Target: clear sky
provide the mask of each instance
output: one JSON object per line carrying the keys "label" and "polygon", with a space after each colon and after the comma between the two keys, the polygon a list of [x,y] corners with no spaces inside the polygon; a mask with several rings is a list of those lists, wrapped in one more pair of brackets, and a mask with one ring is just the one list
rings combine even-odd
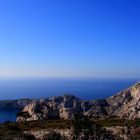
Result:
{"label": "clear sky", "polygon": [[63,77],[140,77],[140,4],[140,0],[0,0],[0,76],[32,76]]}

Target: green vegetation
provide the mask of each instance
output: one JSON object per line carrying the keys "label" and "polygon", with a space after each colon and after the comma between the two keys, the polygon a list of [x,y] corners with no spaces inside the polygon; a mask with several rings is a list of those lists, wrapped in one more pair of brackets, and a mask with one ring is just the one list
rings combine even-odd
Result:
{"label": "green vegetation", "polygon": [[31,135],[27,134],[24,134],[23,132],[18,125],[18,124],[10,122],[6,122],[6,123],[0,125],[0,140],[13,140],[17,139],[22,140],[35,140],[35,137]]}
{"label": "green vegetation", "polygon": [[72,124],[73,123],[69,120],[49,120],[47,121],[37,121],[27,122],[19,123],[18,125],[20,128],[21,129],[24,131],[36,130],[47,129],[62,129],[71,128]]}
{"label": "green vegetation", "polygon": [[[0,125],[0,140],[16,140],[14,139],[23,140],[36,140],[34,136],[28,134],[24,134],[24,131],[30,131],[41,130],[45,129],[50,130],[50,131],[49,135],[44,136],[44,140],[66,140],[66,138],[61,136],[60,133],[53,132],[54,129],[71,129],[73,126],[73,131],[74,135],[73,139],[74,139],[78,140],[81,135],[82,135],[84,140],[88,140],[89,138],[93,139],[92,135],[93,136],[97,138],[103,139],[107,139],[114,138],[114,136],[105,130],[104,127],[124,126],[126,126],[128,130],[132,131],[131,132],[131,136],[135,136],[138,138],[140,138],[140,119],[136,119],[132,120],[122,118],[122,119],[117,118],[113,118],[95,119],[89,118],[79,114],[76,114],[73,120],[55,120],[41,121],[37,121],[20,123],[16,123],[8,122],[1,124]],[[122,131],[124,131],[123,128],[121,133],[127,133]]]}
{"label": "green vegetation", "polygon": [[[8,122],[1,124],[0,125],[0,140],[36,140],[34,136],[33,135],[25,134],[24,135],[24,131],[40,130],[45,129],[49,129],[51,130],[56,129],[60,129],[71,128],[71,121],[59,120],[50,120],[48,121],[36,121],[30,122],[18,123]],[[50,140],[51,136],[52,137],[54,138],[51,140],[65,140],[67,139],[63,136],[62,136],[58,133],[52,131],[50,134],[44,137],[44,140]],[[48,138],[50,139],[47,139]]]}
{"label": "green vegetation", "polygon": [[134,127],[132,126],[136,127],[140,126],[140,119],[136,119],[132,120],[123,118],[106,118],[102,119],[99,119],[95,120],[91,119],[94,121],[104,127],[119,126],[123,126]]}
{"label": "green vegetation", "polygon": [[44,136],[43,140],[67,140],[67,138],[66,137],[61,135],[60,133],[52,131],[52,133],[51,131],[48,135]]}
{"label": "green vegetation", "polygon": [[113,135],[109,132],[108,132],[100,125],[95,122],[94,122],[87,117],[82,115],[83,114],[76,114],[74,117],[74,119],[72,121],[74,131],[73,140],[118,140],[118,137],[117,137]]}

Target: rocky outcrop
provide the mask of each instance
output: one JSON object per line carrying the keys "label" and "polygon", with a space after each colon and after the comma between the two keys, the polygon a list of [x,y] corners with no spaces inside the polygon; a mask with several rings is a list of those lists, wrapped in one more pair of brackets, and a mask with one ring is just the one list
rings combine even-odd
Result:
{"label": "rocky outcrop", "polygon": [[101,117],[107,115],[106,108],[108,105],[109,104],[105,101],[107,100],[89,101],[84,101],[72,95],[66,95],[59,97],[55,97],[43,100],[38,101],[34,101],[29,104],[23,109],[21,113],[19,113],[17,118],[17,122],[26,121],[38,120],[57,119],[71,119],[75,113],[81,113],[88,116]]}
{"label": "rocky outcrop", "polygon": [[[56,119],[69,119],[73,117],[74,112],[83,112],[82,105],[81,107],[83,101],[79,99],[72,95],[65,95],[61,97],[55,97],[44,100],[36,101],[34,101],[26,106],[18,116],[17,119],[18,122],[24,120],[28,121],[35,120],[39,120]],[[27,114],[28,112],[28,115],[22,115],[26,113]],[[84,105],[83,106],[83,107],[87,108]],[[27,116],[29,117],[26,117]]]}
{"label": "rocky outcrop", "polygon": [[19,114],[17,118],[17,122],[26,121],[38,120],[57,119],[71,119],[75,113],[80,113],[87,116],[92,117],[103,117],[114,116],[119,117],[136,118],[140,118],[140,82],[139,82],[127,89],[117,94],[106,99],[89,101],[82,100],[72,95],[66,95],[58,97],[53,97],[48,99],[36,100],[35,100],[30,103],[23,109],[21,114]]}
{"label": "rocky outcrop", "polygon": [[137,83],[129,88],[105,100],[108,102],[109,105],[108,108],[108,113],[109,115],[114,114],[112,115],[120,117],[135,118],[140,118],[140,82]]}

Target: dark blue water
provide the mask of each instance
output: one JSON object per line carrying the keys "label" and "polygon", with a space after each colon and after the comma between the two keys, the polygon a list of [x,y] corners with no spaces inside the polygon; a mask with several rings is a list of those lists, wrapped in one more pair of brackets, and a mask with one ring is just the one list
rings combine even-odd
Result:
{"label": "dark blue water", "polygon": [[16,114],[21,110],[15,109],[7,109],[9,110],[5,109],[0,109],[0,123],[7,122],[5,121],[10,121],[15,122],[16,120]]}
{"label": "dark blue water", "polygon": [[116,80],[99,79],[93,80],[95,79],[78,79],[54,78],[47,78],[49,79],[41,78],[27,78],[22,79],[16,78],[7,79],[1,78],[0,81],[0,100],[7,99],[27,98],[42,98],[46,97],[62,95],[67,93],[76,95],[77,96],[83,99],[92,99],[105,98],[114,94],[128,87],[138,81],[137,79],[128,80],[120,80],[116,79]]}
{"label": "dark blue water", "polygon": [[[72,94],[79,97],[79,98],[86,99],[99,99],[108,97],[130,86],[139,80],[137,79],[129,79],[124,80],[112,79],[78,79],[70,78],[72,79],[60,78],[47,78],[49,79],[43,78],[23,78],[25,79],[13,78],[9,79],[7,78],[1,78],[0,81],[0,98],[1,100],[6,99],[29,98],[43,98],[47,97],[56,96],[67,94]],[[14,110],[9,111],[5,110],[1,110],[0,113],[0,122],[3,122],[8,120],[13,121],[15,121],[15,115],[17,112],[17,110],[13,111]]]}

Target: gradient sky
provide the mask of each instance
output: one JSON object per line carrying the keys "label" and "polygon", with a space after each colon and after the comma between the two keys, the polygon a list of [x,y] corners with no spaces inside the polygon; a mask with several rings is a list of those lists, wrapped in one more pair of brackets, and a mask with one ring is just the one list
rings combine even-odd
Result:
{"label": "gradient sky", "polygon": [[140,63],[139,65],[140,57],[140,0],[0,0],[0,76],[36,76],[59,77],[140,77]]}

